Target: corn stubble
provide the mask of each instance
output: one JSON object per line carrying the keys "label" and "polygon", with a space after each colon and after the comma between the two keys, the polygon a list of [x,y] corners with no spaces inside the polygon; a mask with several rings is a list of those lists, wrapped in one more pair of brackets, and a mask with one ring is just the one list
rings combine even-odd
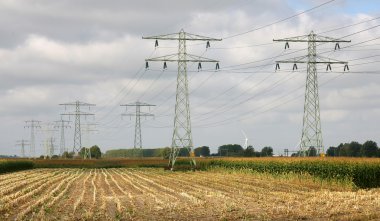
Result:
{"label": "corn stubble", "polygon": [[235,170],[215,169],[208,171],[184,172],[173,172],[150,168],[77,169],[38,169],[0,175],[0,220],[133,220],[193,220],[197,219],[216,220],[262,220],[327,219],[340,220],[355,219],[359,220],[380,219],[380,188],[362,189],[325,185],[320,185],[319,181],[307,176],[303,178],[297,175],[278,176],[268,175],[264,173],[249,173]]}

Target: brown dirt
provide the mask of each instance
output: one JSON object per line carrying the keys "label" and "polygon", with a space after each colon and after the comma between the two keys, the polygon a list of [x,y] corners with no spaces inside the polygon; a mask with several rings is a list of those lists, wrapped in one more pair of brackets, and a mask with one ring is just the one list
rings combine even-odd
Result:
{"label": "brown dirt", "polygon": [[[332,188],[319,186],[315,183],[299,182],[292,180],[270,178],[263,176],[239,173],[230,173],[221,171],[203,172],[174,172],[157,169],[124,169],[39,169],[3,175],[0,175],[0,220],[177,220],[380,220],[380,189],[362,190],[350,190],[346,188],[338,189],[336,185]],[[31,180],[30,184],[25,182],[26,178]]]}

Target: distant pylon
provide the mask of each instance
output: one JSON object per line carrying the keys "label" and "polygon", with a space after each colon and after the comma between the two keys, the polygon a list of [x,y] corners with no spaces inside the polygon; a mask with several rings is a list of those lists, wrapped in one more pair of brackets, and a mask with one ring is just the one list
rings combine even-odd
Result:
{"label": "distant pylon", "polygon": [[54,124],[52,123],[47,123],[45,124],[44,124],[41,130],[44,133],[45,137],[43,145],[44,145],[45,151],[45,159],[49,157],[50,158],[54,155],[55,151],[54,140],[55,142],[54,136],[54,132],[58,132],[56,131],[58,130],[54,129]]}
{"label": "distant pylon", "polygon": [[148,107],[157,106],[155,105],[144,103],[137,101],[137,102],[129,104],[124,104],[120,106],[125,106],[126,108],[131,106],[136,108],[135,113],[136,114],[128,113],[122,114],[122,116],[131,116],[129,117],[135,116],[135,131],[134,146],[134,150],[139,152],[140,157],[144,156],[143,155],[142,146],[141,124],[141,117],[151,117],[155,116],[153,114],[141,112],[141,107]]}
{"label": "distant pylon", "polygon": [[85,149],[84,150],[84,154],[83,158],[86,159],[91,159],[91,150],[90,137],[90,133],[99,131],[91,127],[98,125],[97,123],[86,123],[82,125],[82,131],[84,134],[84,145]]}
{"label": "distant pylon", "polygon": [[68,149],[66,148],[65,141],[65,128],[69,128],[71,127],[67,124],[71,121],[67,121],[62,119],[58,121],[55,121],[57,125],[54,126],[54,128],[60,128],[60,139],[59,154],[62,156],[64,152],[68,152]]}
{"label": "distant pylon", "polygon": [[192,167],[196,166],[194,155],[192,150],[193,146],[192,134],[191,129],[190,110],[189,97],[187,71],[187,62],[198,62],[198,70],[202,69],[202,62],[216,62],[216,69],[219,69],[219,65],[218,61],[194,55],[188,54],[186,51],[186,41],[207,41],[206,48],[210,47],[210,41],[221,41],[221,39],[206,37],[187,33],[182,30],[178,33],[170,34],[146,37],[142,39],[154,39],[156,48],[158,45],[158,40],[174,40],[178,41],[178,53],[150,59],[146,59],[146,68],[149,68],[149,61],[164,61],[164,69],[168,68],[166,62],[178,62],[178,68],[177,83],[174,128],[169,163],[169,167],[173,170],[178,155],[181,148],[186,148],[189,152],[191,159],[190,163]]}
{"label": "distant pylon", "polygon": [[317,72],[317,64],[327,64],[326,71],[331,70],[331,64],[344,64],[344,71],[349,70],[347,62],[340,61],[324,57],[317,55],[317,42],[324,43],[335,43],[335,50],[340,49],[339,42],[352,42],[350,41],[328,37],[317,35],[312,30],[309,35],[273,40],[274,41],[280,41],[285,42],[285,49],[289,48],[289,42],[308,42],[308,55],[280,61],[276,61],[276,70],[280,68],[279,63],[293,63],[293,70],[298,69],[297,64],[300,63],[307,63],[307,70],[306,85],[303,122],[303,126],[300,147],[300,155],[304,156],[308,155],[308,150],[312,147],[316,148],[318,154],[324,153],[320,115]]}
{"label": "distant pylon", "polygon": [[27,140],[22,139],[22,140],[17,141],[16,145],[21,147],[21,157],[24,158],[26,157],[25,152],[25,146],[30,145]]}
{"label": "distant pylon", "polygon": [[82,147],[81,134],[81,116],[86,116],[93,115],[95,114],[84,112],[82,112],[80,108],[82,106],[88,106],[89,109],[89,111],[91,106],[95,106],[95,104],[91,104],[78,101],[74,101],[76,102],[68,103],[61,104],[59,105],[64,105],[66,110],[67,105],[68,106],[75,106],[75,112],[60,114],[62,115],[75,116],[75,123],[74,140],[73,151],[75,155],[78,155]]}
{"label": "distant pylon", "polygon": [[29,128],[31,129],[30,140],[30,152],[29,156],[32,158],[36,157],[35,156],[35,129],[37,128],[41,128],[40,123],[42,121],[33,120],[29,120],[31,121],[25,121],[26,125],[25,124],[24,128]]}

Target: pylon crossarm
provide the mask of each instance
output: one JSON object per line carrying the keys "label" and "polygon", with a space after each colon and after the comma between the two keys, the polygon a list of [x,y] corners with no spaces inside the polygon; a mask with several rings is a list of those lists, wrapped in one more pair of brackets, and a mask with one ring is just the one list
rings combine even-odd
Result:
{"label": "pylon crossarm", "polygon": [[184,36],[180,37],[180,33],[174,33],[162,35],[150,36],[146,37],[142,37],[142,39],[146,39],[165,40],[183,40],[202,41],[221,41],[222,39],[213,38],[199,35],[188,33],[184,32]]}
{"label": "pylon crossarm", "polygon": [[157,105],[147,104],[149,103],[135,102],[137,103],[123,104],[119,106],[155,106]]}
{"label": "pylon crossarm", "polygon": [[273,39],[274,42],[299,42],[306,41],[307,43],[308,35],[301,35],[303,36],[298,36],[287,38],[277,39]]}
{"label": "pylon crossarm", "polygon": [[95,114],[80,111],[78,113],[74,112],[66,113],[60,114],[63,115],[93,115]]}
{"label": "pylon crossarm", "polygon": [[316,34],[316,38],[315,42],[332,42],[336,43],[343,42],[348,43],[352,41],[350,40],[344,40],[340,38],[333,38],[325,36],[317,35]]}
{"label": "pylon crossarm", "polygon": [[93,104],[82,102],[71,102],[67,103],[60,104],[58,105],[71,106],[69,105],[73,106],[77,105],[86,106],[95,106],[97,105]]}
{"label": "pylon crossarm", "polygon": [[170,54],[172,55],[167,55],[153,58],[145,59],[145,61],[155,61],[174,62],[220,62],[217,60],[211,59],[203,57],[190,54],[186,54],[186,59],[179,59],[178,56],[179,58],[178,54]]}
{"label": "pylon crossarm", "polygon": [[[324,42],[329,43],[327,42],[335,43],[344,42],[348,43],[352,41],[350,40],[344,40],[341,38],[333,38],[325,36],[317,35],[312,32],[308,35],[305,35],[287,38],[277,39],[273,39],[274,42]],[[309,37],[312,35],[316,37],[313,39],[309,39]]]}

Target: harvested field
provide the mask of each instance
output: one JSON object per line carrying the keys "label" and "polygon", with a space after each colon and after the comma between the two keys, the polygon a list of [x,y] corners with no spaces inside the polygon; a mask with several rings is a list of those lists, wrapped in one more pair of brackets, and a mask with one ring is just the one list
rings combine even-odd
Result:
{"label": "harvested field", "polygon": [[380,219],[380,189],[356,190],[329,188],[306,182],[271,178],[250,174],[221,171],[173,172],[150,168],[141,169],[125,168],[103,169],[64,169],[37,169],[0,175],[0,220],[76,220],[81,219],[96,220],[226,220],[293,220],[297,219],[316,220],[327,219],[340,220],[355,219],[359,220]]}

